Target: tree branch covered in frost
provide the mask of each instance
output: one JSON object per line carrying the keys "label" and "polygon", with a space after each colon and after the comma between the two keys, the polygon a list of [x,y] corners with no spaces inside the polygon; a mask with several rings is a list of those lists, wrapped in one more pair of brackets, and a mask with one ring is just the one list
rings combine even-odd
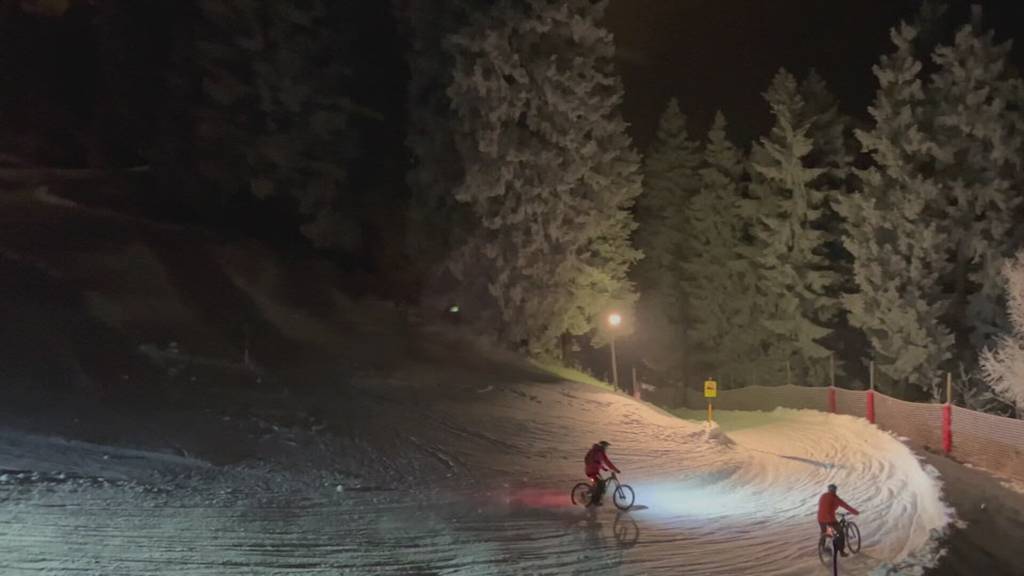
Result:
{"label": "tree branch covered in frost", "polygon": [[255,198],[291,197],[302,220],[301,232],[317,247],[353,249],[359,240],[354,221],[345,209],[348,181],[346,163],[352,158],[351,119],[356,106],[347,95],[350,73],[337,55],[345,50],[346,15],[339,4],[316,0],[297,6],[290,3],[264,3],[253,0],[211,0],[200,4],[196,52],[202,86],[197,127],[201,174],[225,197],[247,188]]}
{"label": "tree branch covered in frost", "polygon": [[1015,406],[1019,415],[1024,414],[1024,251],[1020,251],[1014,259],[1005,263],[1002,272],[1006,286],[1008,311],[1012,326],[1012,332],[999,339],[994,350],[986,348],[982,354],[981,363],[982,372],[985,380],[998,395]]}
{"label": "tree branch covered in frost", "polygon": [[636,213],[639,227],[635,236],[635,244],[644,254],[644,259],[637,264],[634,275],[642,294],[637,307],[638,320],[644,328],[641,332],[647,362],[656,365],[669,365],[683,347],[683,336],[691,318],[691,311],[687,307],[688,291],[680,289],[686,263],[697,254],[692,238],[693,231],[688,204],[697,194],[700,186],[698,171],[701,162],[700,145],[689,137],[686,117],[681,112],[677,100],[672,98],[661,116],[654,139],[644,159],[643,193],[638,199]]}
{"label": "tree branch covered in frost", "polygon": [[764,314],[760,323],[774,335],[766,355],[775,367],[793,361],[798,381],[824,383],[829,352],[820,342],[831,334],[830,321],[838,310],[840,304],[833,294],[837,278],[823,255],[830,239],[823,223],[826,206],[837,193],[823,182],[828,169],[812,166],[808,157],[814,148],[814,140],[807,134],[816,117],[809,116],[795,77],[783,69],[777,73],[765,95],[775,120],[772,130],[753,150],[751,158],[752,177],[751,192],[759,217],[753,231],[759,242],[758,264],[760,269],[759,283],[764,295]]}
{"label": "tree branch covered in frost", "polygon": [[619,108],[624,91],[614,66],[614,43],[610,32],[599,25],[607,3],[576,0],[554,4],[536,0],[524,3],[502,1],[475,17],[470,25],[448,38],[447,48],[455,65],[447,92],[456,115],[453,133],[464,177],[452,193],[455,200],[465,206],[475,219],[473,234],[453,260],[452,271],[464,285],[485,282],[491,308],[499,311],[501,339],[539,354],[550,351],[564,334],[582,335],[592,331],[601,315],[612,309],[630,310],[636,297],[626,272],[641,256],[629,243],[636,224],[630,209],[641,190],[640,159],[633,146]]}
{"label": "tree branch covered in frost", "polygon": [[950,359],[955,337],[940,320],[947,311],[948,297],[941,293],[941,279],[951,271],[945,251],[948,235],[932,213],[931,200],[939,194],[938,184],[927,178],[928,149],[925,96],[920,78],[921,64],[913,54],[917,30],[905,25],[890,32],[896,49],[873,68],[880,85],[873,105],[868,109],[875,123],[870,129],[856,132],[864,151],[872,157],[875,166],[859,172],[859,193],[844,197],[839,209],[848,223],[843,245],[854,257],[853,273],[857,291],[844,297],[851,324],[863,330],[874,351],[874,360],[881,373],[897,384],[896,393],[905,398],[907,385],[915,386],[937,398],[942,390],[941,367]]}

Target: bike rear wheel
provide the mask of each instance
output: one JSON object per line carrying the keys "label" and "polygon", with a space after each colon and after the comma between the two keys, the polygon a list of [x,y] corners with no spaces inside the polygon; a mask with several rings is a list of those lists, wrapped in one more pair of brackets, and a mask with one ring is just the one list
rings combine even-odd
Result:
{"label": "bike rear wheel", "polygon": [[861,537],[859,529],[855,523],[851,522],[847,522],[845,527],[846,541],[846,546],[849,551],[854,554],[859,553],[861,546]]}
{"label": "bike rear wheel", "polygon": [[635,499],[635,495],[633,489],[628,485],[618,484],[613,493],[613,500],[616,507],[621,510],[627,510],[632,507]]}
{"label": "bike rear wheel", "polygon": [[833,543],[832,538],[824,538],[820,540],[819,539],[818,552],[819,559],[824,566],[831,566],[833,559]]}
{"label": "bike rear wheel", "polygon": [[592,495],[592,486],[588,483],[581,482],[574,486],[571,492],[571,498],[573,505],[577,505],[586,506],[590,503]]}

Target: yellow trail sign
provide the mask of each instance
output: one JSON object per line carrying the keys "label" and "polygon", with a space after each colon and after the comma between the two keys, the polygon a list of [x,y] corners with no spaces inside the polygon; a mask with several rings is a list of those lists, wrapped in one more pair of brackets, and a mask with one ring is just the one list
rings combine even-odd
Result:
{"label": "yellow trail sign", "polygon": [[714,379],[709,379],[704,382],[704,398],[717,398],[717,383]]}

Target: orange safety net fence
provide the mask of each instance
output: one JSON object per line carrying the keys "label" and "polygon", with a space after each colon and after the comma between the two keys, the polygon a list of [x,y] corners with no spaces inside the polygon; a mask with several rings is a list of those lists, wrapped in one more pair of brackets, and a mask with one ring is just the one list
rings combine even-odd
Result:
{"label": "orange safety net fence", "polygon": [[[959,461],[992,471],[998,474],[1024,479],[1024,420],[1003,417],[952,406],[949,432],[952,440],[950,456]],[[712,403],[717,410],[769,411],[779,407],[830,411],[829,390],[835,390],[835,412],[860,417],[868,417],[868,391],[837,388],[785,386],[754,386],[720,391]],[[937,452],[943,452],[944,404],[907,402],[874,391],[874,412],[876,425],[905,439],[914,446]],[[685,405],[693,410],[706,408],[706,400],[697,393],[686,393]]]}

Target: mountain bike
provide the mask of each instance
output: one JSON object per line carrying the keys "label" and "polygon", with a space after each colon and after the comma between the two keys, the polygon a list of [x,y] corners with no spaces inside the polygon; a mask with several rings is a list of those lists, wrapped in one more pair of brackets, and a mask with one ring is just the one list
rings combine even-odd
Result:
{"label": "mountain bike", "polygon": [[858,554],[861,548],[861,535],[858,526],[852,521],[846,519],[846,513],[839,513],[838,532],[830,525],[827,529],[825,537],[819,539],[818,550],[819,558],[823,565],[828,566],[832,565],[834,554],[834,544],[837,537],[841,537],[840,544],[845,539],[845,548],[852,554]]}
{"label": "mountain bike", "polygon": [[[619,509],[624,511],[629,509],[633,506],[635,499],[635,493],[631,486],[621,483],[614,472],[611,476],[600,481],[605,482],[605,493],[611,493],[614,505]],[[574,486],[571,492],[571,500],[574,505],[579,505],[586,506],[590,505],[593,493],[593,485],[589,482],[580,482]],[[609,491],[609,484],[614,484],[614,489]]]}

